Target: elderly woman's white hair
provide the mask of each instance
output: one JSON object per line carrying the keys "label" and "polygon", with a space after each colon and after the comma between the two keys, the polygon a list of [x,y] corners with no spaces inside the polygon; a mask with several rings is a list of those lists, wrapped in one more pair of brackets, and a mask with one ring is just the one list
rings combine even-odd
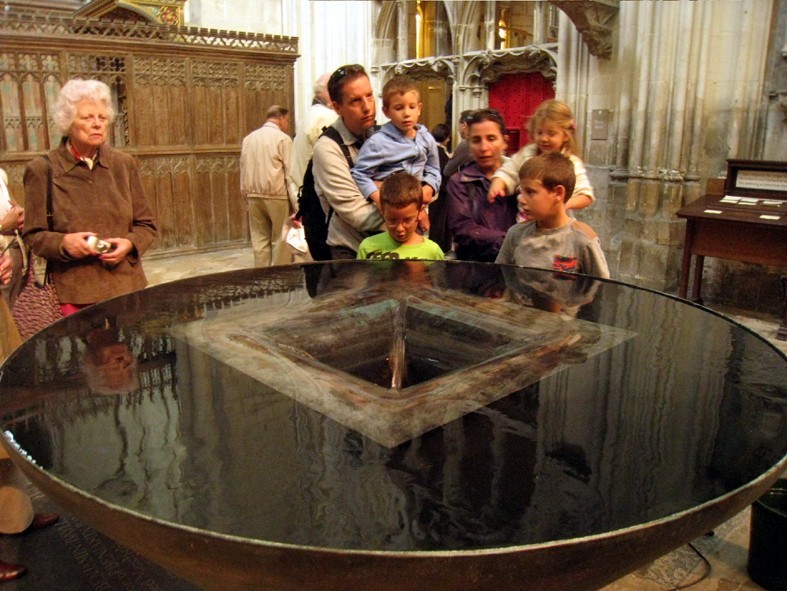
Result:
{"label": "elderly woman's white hair", "polygon": [[94,80],[71,79],[61,89],[56,101],[53,119],[59,130],[63,136],[68,135],[76,114],[77,104],[84,99],[103,103],[106,108],[110,124],[114,117],[114,110],[112,106],[111,90],[104,82]]}

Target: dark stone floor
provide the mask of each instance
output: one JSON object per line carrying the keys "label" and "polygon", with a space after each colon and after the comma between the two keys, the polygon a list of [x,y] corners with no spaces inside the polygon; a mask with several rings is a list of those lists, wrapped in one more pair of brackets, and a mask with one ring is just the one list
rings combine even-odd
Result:
{"label": "dark stone floor", "polygon": [[28,569],[28,573],[19,579],[1,584],[1,591],[197,591],[199,588],[112,541],[73,516],[64,512],[52,501],[31,486],[30,492],[36,511],[55,511],[61,513],[61,519],[54,525],[46,529],[14,536],[0,536],[0,560],[24,564]]}

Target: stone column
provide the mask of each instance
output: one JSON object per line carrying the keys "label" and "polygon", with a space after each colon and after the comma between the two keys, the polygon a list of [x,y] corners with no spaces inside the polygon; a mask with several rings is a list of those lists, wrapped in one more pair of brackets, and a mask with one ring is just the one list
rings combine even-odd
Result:
{"label": "stone column", "polygon": [[[706,179],[726,172],[726,158],[757,158],[762,153],[764,118],[763,83],[772,10],[773,1],[659,2],[644,0],[640,2],[621,2],[614,31],[613,52],[609,61],[591,56],[574,26],[561,14],[557,98],[565,100],[575,112],[589,170],[599,203],[580,213],[601,235],[614,277],[656,289],[674,291],[677,286],[684,225],[674,214],[680,207],[702,195]],[[606,140],[593,140],[591,134],[594,110],[608,113],[609,125]]]}

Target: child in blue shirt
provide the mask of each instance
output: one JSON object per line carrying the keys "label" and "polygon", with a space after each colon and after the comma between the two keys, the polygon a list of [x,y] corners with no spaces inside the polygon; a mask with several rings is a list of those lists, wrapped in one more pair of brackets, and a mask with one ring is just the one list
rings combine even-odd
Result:
{"label": "child in blue shirt", "polygon": [[[424,207],[428,205],[437,195],[441,181],[439,154],[437,144],[426,127],[418,123],[422,108],[419,91],[411,79],[403,76],[391,78],[383,87],[383,111],[390,120],[375,134],[364,142],[351,173],[362,194],[380,208],[380,183],[394,172],[404,171],[413,175],[421,182]],[[422,231],[428,230],[428,218],[424,209],[419,218],[419,226]]]}

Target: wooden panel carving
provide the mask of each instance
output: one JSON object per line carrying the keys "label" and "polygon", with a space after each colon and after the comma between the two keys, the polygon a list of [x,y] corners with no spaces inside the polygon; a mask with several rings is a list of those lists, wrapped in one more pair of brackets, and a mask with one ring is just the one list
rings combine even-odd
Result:
{"label": "wooden panel carving", "polygon": [[175,145],[186,145],[190,143],[186,131],[190,126],[187,120],[188,114],[187,76],[188,60],[184,58],[135,57],[134,62],[134,78],[135,98],[134,111],[139,115],[133,118],[136,125],[132,131],[136,143],[140,145],[156,146]]}
{"label": "wooden panel carving", "polygon": [[150,157],[140,159],[140,171],[150,207],[153,211],[161,233],[158,248],[166,250],[197,246],[189,229],[193,222],[193,214],[191,202],[183,200],[183,196],[190,194],[190,184],[191,156],[176,156],[174,157]]}
{"label": "wooden panel carving", "polygon": [[49,146],[59,141],[59,136],[49,114],[60,87],[58,62],[57,55],[49,53],[23,52],[2,52],[0,56],[0,69],[3,73],[0,83],[0,104],[2,108],[3,134],[8,151],[46,150]]}
{"label": "wooden panel carving", "polygon": [[266,110],[273,104],[288,105],[287,98],[289,92],[288,81],[292,79],[293,74],[291,66],[280,66],[253,64],[247,64],[244,70],[244,84],[245,102],[247,109],[245,115],[248,126],[241,135],[245,135],[264,124]]}
{"label": "wooden panel carving", "polygon": [[[240,83],[238,65],[233,63],[194,61],[192,65],[192,77],[193,87],[195,144],[219,144],[238,143],[238,123],[237,119]],[[229,115],[236,114],[233,121]]]}
{"label": "wooden panel carving", "polygon": [[242,198],[238,189],[239,161],[236,156],[205,156],[197,159],[195,180],[198,205],[195,209],[195,230],[198,242],[210,242],[220,245],[228,245],[239,239],[246,240],[247,220],[242,205]]}
{"label": "wooden panel carving", "polygon": [[112,90],[116,117],[110,143],[135,155],[140,161],[143,183],[162,233],[151,254],[196,251],[249,242],[245,207],[239,191],[239,144],[245,135],[262,124],[265,111],[274,103],[293,108],[293,63],[297,57],[297,38],[164,26],[139,22],[121,22],[15,13],[13,9],[0,14],[0,106],[2,110],[0,141],[0,165],[10,173],[13,196],[23,203],[21,177],[26,161],[55,147],[61,141],[50,114],[61,85],[73,76],[102,79]]}

